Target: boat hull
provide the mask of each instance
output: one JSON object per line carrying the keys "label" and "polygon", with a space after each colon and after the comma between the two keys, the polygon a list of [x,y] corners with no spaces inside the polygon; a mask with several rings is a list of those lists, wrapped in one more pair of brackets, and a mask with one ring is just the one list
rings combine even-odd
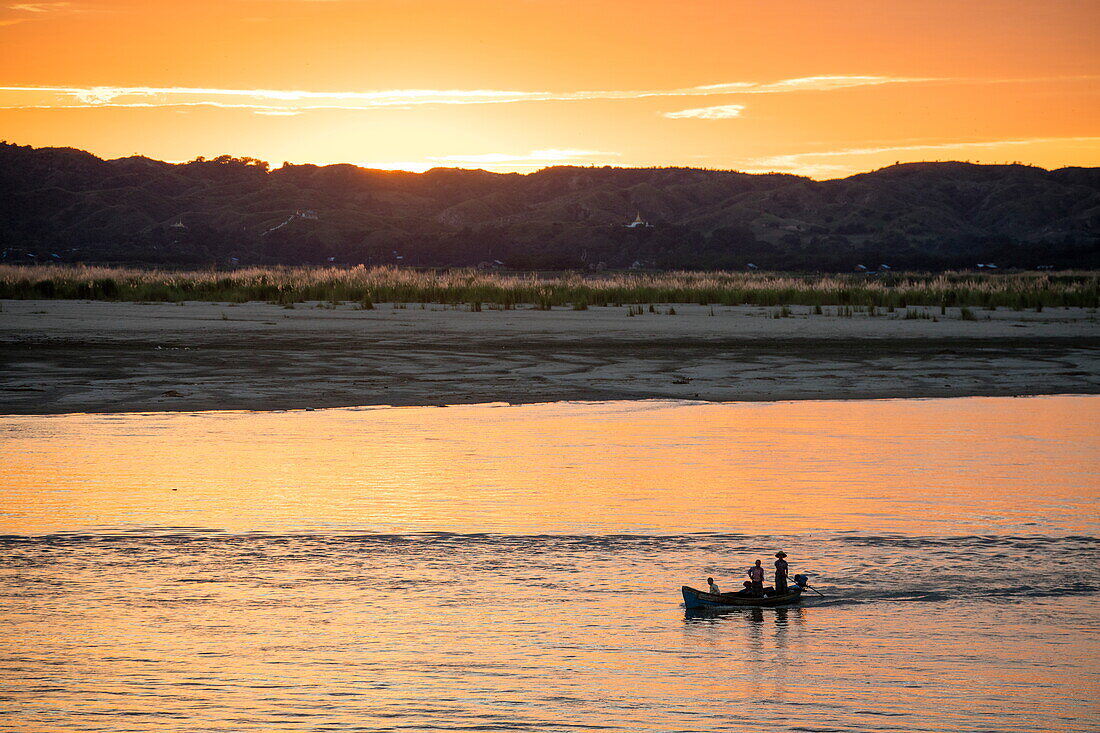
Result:
{"label": "boat hull", "polygon": [[793,585],[784,595],[756,597],[734,593],[713,594],[695,589],[687,586],[682,586],[682,591],[685,608],[691,610],[714,608],[747,607],[769,607],[786,605],[798,602],[802,593],[802,588]]}

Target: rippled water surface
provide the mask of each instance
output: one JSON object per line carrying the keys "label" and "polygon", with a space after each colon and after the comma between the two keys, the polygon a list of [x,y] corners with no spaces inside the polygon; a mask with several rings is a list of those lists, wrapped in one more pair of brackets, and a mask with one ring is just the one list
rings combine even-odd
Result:
{"label": "rippled water surface", "polygon": [[[754,404],[606,403],[195,414],[0,416],[0,729],[25,731],[512,730],[1084,731],[1100,728],[1100,426],[1100,397]],[[746,566],[782,548],[822,593],[795,607],[691,616],[682,608],[679,585],[704,586],[709,574],[729,590],[741,584]]]}

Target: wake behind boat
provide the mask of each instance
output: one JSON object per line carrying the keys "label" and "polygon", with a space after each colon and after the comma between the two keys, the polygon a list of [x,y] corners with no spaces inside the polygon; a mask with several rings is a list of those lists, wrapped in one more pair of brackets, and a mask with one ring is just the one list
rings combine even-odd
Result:
{"label": "wake behind boat", "polygon": [[686,610],[694,610],[712,608],[745,607],[766,607],[786,605],[798,602],[802,593],[802,588],[797,585],[792,585],[787,592],[780,595],[760,596],[749,595],[741,592],[713,594],[686,586],[681,587]]}

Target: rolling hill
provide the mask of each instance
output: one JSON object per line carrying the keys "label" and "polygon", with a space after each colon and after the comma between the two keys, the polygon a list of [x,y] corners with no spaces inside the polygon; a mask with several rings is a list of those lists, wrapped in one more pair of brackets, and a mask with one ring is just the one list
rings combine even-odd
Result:
{"label": "rolling hill", "polygon": [[[500,262],[515,268],[651,267],[658,268],[766,268],[800,270],[850,270],[857,265],[934,269],[994,262],[1003,267],[1100,267],[1100,168],[1065,168],[1051,171],[1022,165],[988,166],[956,162],[901,164],[839,180],[821,181],[785,174],[760,175],[687,168],[554,167],[523,175],[441,168],[419,173],[365,169],[349,165],[289,165],[273,170],[261,161],[227,156],[175,165],[138,156],[106,161],[86,152],[67,148],[36,148],[0,144],[0,247],[4,262],[104,262],[185,265],[299,263],[457,265]],[[647,224],[627,227],[639,215]]]}

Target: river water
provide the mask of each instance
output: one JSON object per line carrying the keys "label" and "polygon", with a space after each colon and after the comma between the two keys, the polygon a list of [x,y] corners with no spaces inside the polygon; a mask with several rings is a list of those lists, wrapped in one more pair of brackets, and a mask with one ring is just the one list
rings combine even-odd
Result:
{"label": "river water", "polygon": [[[1100,729],[1100,396],[736,404],[629,402],[297,411],[0,417],[0,731],[522,730],[689,731],[1080,731]],[[707,575],[732,591],[758,557],[767,566],[779,548],[821,593],[796,607],[694,615],[684,611],[679,586],[705,587]]]}

